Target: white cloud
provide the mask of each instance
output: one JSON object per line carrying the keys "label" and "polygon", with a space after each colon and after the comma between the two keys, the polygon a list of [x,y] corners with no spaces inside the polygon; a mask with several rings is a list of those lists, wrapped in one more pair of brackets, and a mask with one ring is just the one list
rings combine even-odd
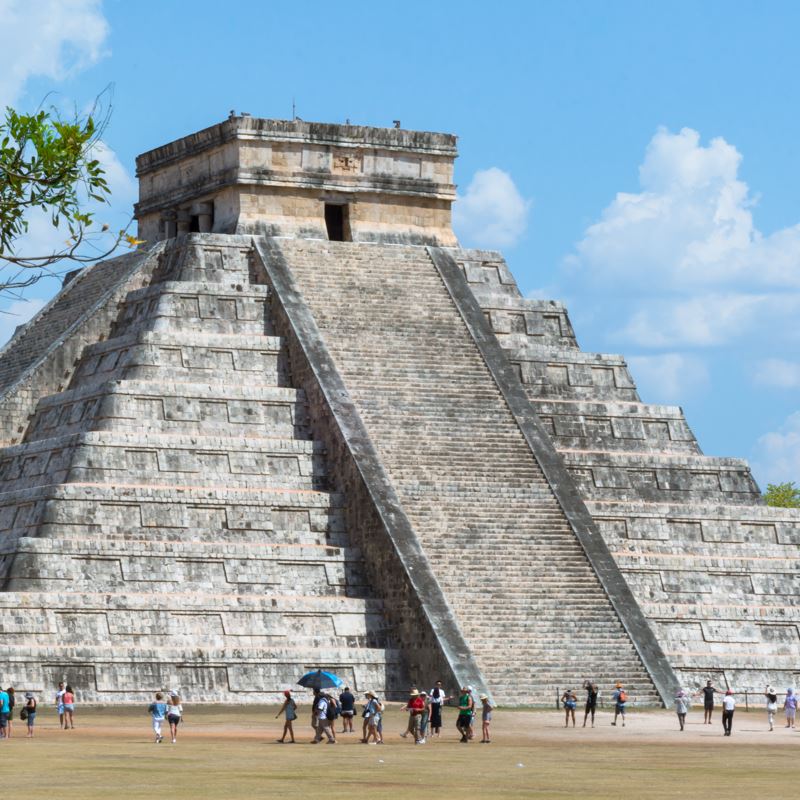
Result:
{"label": "white cloud", "polygon": [[646,402],[675,403],[685,399],[689,396],[703,391],[709,386],[709,375],[705,361],[696,356],[677,353],[665,353],[651,356],[636,356],[627,358],[627,362],[634,380],[637,384],[640,395]]}
{"label": "white cloud", "polygon": [[753,377],[757,384],[782,388],[800,388],[800,363],[777,358],[768,358],[756,366]]}
{"label": "white cloud", "polygon": [[616,278],[631,282],[634,287],[679,290],[687,287],[728,286],[800,287],[800,225],[788,227],[765,237],[755,226],[751,209],[755,202],[746,184],[737,177],[742,157],[735,147],[718,137],[704,147],[697,132],[684,127],[677,135],[660,128],[649,144],[639,174],[641,193],[620,193],[604,211],[600,221],[590,226],[576,248],[578,263],[595,282]]}
{"label": "white cloud", "polygon": [[800,410],[789,416],[778,431],[770,432],[759,438],[756,447],[755,469],[765,482],[778,483],[793,481],[800,484]]}
{"label": "white cloud", "polygon": [[464,195],[459,196],[453,210],[453,225],[460,240],[466,244],[479,247],[492,248],[510,247],[517,243],[526,230],[530,202],[522,196],[508,173],[496,167],[476,172]]}
{"label": "white cloud", "polygon": [[104,47],[110,28],[102,13],[100,0],[0,0],[0,107],[17,102],[29,78],[38,76],[60,81],[93,64],[106,54]]}
{"label": "white cloud", "polygon": [[45,304],[44,300],[38,298],[34,298],[29,300],[17,300],[13,302],[0,312],[0,347],[2,347],[13,334],[17,326],[24,324],[40,310]]}

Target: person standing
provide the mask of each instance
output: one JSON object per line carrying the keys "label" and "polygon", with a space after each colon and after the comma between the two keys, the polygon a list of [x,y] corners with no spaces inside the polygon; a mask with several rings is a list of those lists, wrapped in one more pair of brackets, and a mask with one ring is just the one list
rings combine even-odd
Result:
{"label": "person standing", "polygon": [[682,689],[680,689],[675,698],[675,705],[679,723],[680,731],[684,731],[686,717],[689,707],[689,695]]}
{"label": "person standing", "polygon": [[63,698],[65,693],[65,686],[64,682],[59,682],[56,694],[55,695],[55,703],[59,717],[60,729],[66,729],[65,723],[64,704]]}
{"label": "person standing", "polygon": [[493,707],[490,702],[488,697],[485,693],[479,697],[482,704],[482,736],[481,743],[490,743],[490,727],[492,716]]}
{"label": "person standing", "polygon": [[622,727],[625,727],[626,706],[628,699],[626,690],[621,682],[616,682],[615,691],[611,694],[615,704],[615,710],[614,719],[611,725],[616,726],[618,716],[621,716],[622,720]]}
{"label": "person standing", "polygon": [[430,700],[426,692],[422,691],[420,694],[424,705],[421,717],[421,727],[420,725],[422,744],[427,740],[429,720],[430,720]]}
{"label": "person standing", "polygon": [[452,698],[447,695],[443,687],[442,681],[438,680],[429,695],[430,699],[430,723],[431,733],[439,737],[442,726],[443,715],[442,714],[444,704]]}
{"label": "person standing", "polygon": [[568,689],[561,695],[561,701],[565,711],[566,716],[565,727],[569,727],[570,715],[571,717],[573,726],[574,728],[576,723],[575,716],[575,710],[577,706],[577,696],[572,689]]}
{"label": "person standing", "polygon": [[594,727],[596,709],[599,693],[597,685],[589,681],[585,681],[583,687],[587,693],[585,708],[585,713],[583,723],[583,727],[586,727],[587,718],[591,715],[591,727]]}
{"label": "person standing", "polygon": [[297,717],[296,710],[297,706],[296,702],[292,696],[290,690],[285,690],[284,693],[285,700],[276,717],[277,719],[282,713],[284,716],[284,725],[282,737],[276,741],[284,744],[288,732],[291,743],[295,743],[292,723]]}
{"label": "person standing", "polygon": [[733,719],[736,704],[732,689],[728,689],[726,692],[722,702],[723,708],[722,719],[725,736],[731,736]]}
{"label": "person standing", "polygon": [[704,709],[704,724],[711,724],[712,715],[714,708],[714,695],[721,692],[714,687],[712,681],[708,679],[706,686],[701,689],[701,694],[703,695]]}
{"label": "person standing", "polygon": [[460,742],[465,743],[469,741],[469,735],[474,709],[474,702],[469,688],[466,686],[462,688],[459,698],[459,712],[456,725],[461,734]]}
{"label": "person standing", "polygon": [[339,701],[341,710],[342,724],[343,724],[342,733],[353,733],[353,719],[355,712],[355,697],[349,687],[345,687],[343,692],[339,696]]}
{"label": "person standing", "polygon": [[155,694],[155,701],[148,706],[148,710],[151,715],[152,721],[152,727],[155,734],[155,743],[159,744],[163,741],[162,726],[165,720],[167,712],[167,705],[163,700],[163,695],[160,691]]}
{"label": "person standing", "polygon": [[784,706],[786,721],[786,727],[793,729],[795,728],[795,720],[797,705],[797,698],[792,688],[788,688],[786,694]]}
{"label": "person standing", "polygon": [[170,694],[170,699],[167,708],[167,721],[169,725],[172,743],[176,745],[177,737],[178,727],[182,720],[183,710],[179,695],[174,690]]}
{"label": "person standing", "polygon": [[15,691],[13,687],[8,687],[6,691],[9,697],[9,712],[7,728],[7,738],[11,738],[13,727],[14,711],[16,703],[15,696]]}
{"label": "person standing", "polygon": [[25,695],[26,702],[24,708],[26,712],[27,731],[27,738],[33,738],[34,734],[34,727],[36,715],[37,702],[32,692],[27,692]]}
{"label": "person standing", "polygon": [[769,728],[770,732],[774,730],[774,716],[777,710],[777,695],[775,691],[771,686],[767,686],[764,694],[767,700],[766,707],[768,718]]}
{"label": "person standing", "polygon": [[74,716],[75,696],[71,686],[68,684],[65,688],[63,697],[64,717],[64,728],[74,729]]}
{"label": "person standing", "polygon": [[8,693],[0,688],[0,738],[4,739],[8,738],[8,723],[10,711],[9,705],[10,699]]}

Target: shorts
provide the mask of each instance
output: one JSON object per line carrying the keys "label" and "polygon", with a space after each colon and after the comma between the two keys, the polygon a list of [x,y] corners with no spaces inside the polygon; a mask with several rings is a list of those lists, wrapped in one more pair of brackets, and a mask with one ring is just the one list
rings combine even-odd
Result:
{"label": "shorts", "polygon": [[63,706],[65,712],[70,712],[70,713],[74,712],[74,704],[64,704],[64,708]]}
{"label": "shorts", "polygon": [[0,728],[4,728],[7,727],[9,719],[9,713],[5,712],[0,712]]}
{"label": "shorts", "polygon": [[355,712],[353,710],[345,711],[344,710],[341,712],[341,716],[347,718],[351,718],[353,717]]}
{"label": "shorts", "polygon": [[32,712],[34,713],[29,713],[26,719],[28,727],[33,727],[35,722],[36,714],[36,712]]}
{"label": "shorts", "polygon": [[65,708],[64,704],[59,703],[57,706],[57,712],[59,716],[63,715]]}
{"label": "shorts", "polygon": [[177,725],[181,722],[181,718],[180,716],[172,715],[168,715],[167,717],[167,721],[171,724]]}

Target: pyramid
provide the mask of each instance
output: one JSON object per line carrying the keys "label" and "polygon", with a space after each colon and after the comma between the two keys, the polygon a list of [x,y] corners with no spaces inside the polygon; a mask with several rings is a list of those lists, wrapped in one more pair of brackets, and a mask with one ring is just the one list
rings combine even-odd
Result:
{"label": "pyramid", "polygon": [[787,567],[797,555],[800,514],[765,507],[745,462],[703,456],[679,408],[642,404],[623,357],[582,352],[562,304],[523,299],[500,253],[461,249],[450,228],[455,138],[446,134],[236,117],[138,157],[141,251],[82,270],[0,352],[0,486],[2,671],[19,687],[41,691],[67,677],[83,702],[137,702],[161,687],[210,702],[265,702],[316,666],[336,671],[353,687],[399,698],[411,683],[473,684],[505,704],[552,704],[559,692],[588,678],[606,687],[621,679],[639,704],[669,703],[676,687],[712,677],[742,689],[793,677],[800,649],[795,581]]}

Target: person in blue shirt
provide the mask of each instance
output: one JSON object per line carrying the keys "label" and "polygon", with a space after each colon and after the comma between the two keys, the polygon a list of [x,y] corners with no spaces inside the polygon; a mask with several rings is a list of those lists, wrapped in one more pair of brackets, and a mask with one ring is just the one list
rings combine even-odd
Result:
{"label": "person in blue shirt", "polygon": [[4,690],[0,689],[0,738],[7,739],[7,729],[10,712],[10,698],[8,693]]}
{"label": "person in blue shirt", "polygon": [[152,725],[155,735],[155,742],[160,744],[163,740],[162,731],[162,725],[165,720],[167,712],[167,705],[163,700],[163,694],[159,692],[155,694],[155,702],[151,703],[148,710],[152,718]]}

